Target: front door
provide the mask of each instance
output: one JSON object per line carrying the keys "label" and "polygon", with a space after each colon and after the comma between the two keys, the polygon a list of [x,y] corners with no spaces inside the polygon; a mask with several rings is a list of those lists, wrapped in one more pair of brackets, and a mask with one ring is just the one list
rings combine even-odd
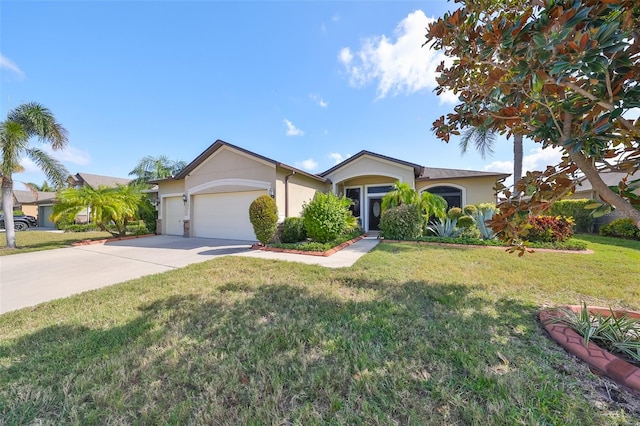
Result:
{"label": "front door", "polygon": [[369,198],[369,217],[368,230],[372,231],[375,230],[379,230],[379,226],[381,213],[381,198]]}

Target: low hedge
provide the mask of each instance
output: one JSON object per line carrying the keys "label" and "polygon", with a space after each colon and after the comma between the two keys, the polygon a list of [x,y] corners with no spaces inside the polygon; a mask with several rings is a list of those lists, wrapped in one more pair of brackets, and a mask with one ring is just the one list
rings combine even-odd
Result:
{"label": "low hedge", "polygon": [[313,251],[324,252],[353,239],[363,234],[363,232],[359,229],[355,229],[331,241],[324,243],[310,241],[294,243],[277,243],[269,244],[268,247],[305,251]]}

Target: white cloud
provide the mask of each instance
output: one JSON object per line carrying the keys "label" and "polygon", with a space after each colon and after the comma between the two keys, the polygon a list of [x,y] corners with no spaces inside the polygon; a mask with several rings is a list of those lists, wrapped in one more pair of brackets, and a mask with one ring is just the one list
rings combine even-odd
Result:
{"label": "white cloud", "polygon": [[310,94],[310,98],[319,106],[323,108],[329,107],[328,106],[328,102],[327,102],[318,95],[316,94]]}
{"label": "white cloud", "polygon": [[[426,32],[426,27],[436,19],[427,17],[422,10],[416,10],[410,14],[398,24],[394,32],[396,41],[384,35],[374,36],[363,40],[359,51],[354,52],[348,47],[341,49],[338,58],[345,68],[350,77],[350,84],[355,87],[362,87],[372,82],[377,82],[377,99],[383,98],[388,94],[410,94],[437,87],[436,76],[436,67],[443,61],[450,63],[451,59],[439,52],[432,50],[428,46],[422,47]],[[451,93],[444,93],[440,96],[441,102],[458,103],[457,97]]]}
{"label": "white cloud", "polygon": [[[531,150],[529,154],[523,157],[523,175],[528,171],[544,171],[548,165],[556,165],[560,162],[562,155],[562,150],[558,148],[546,148],[538,147]],[[505,161],[495,161],[483,167],[483,171],[487,171],[509,173],[513,174],[513,160],[509,160]],[[513,176],[510,176],[505,182],[507,186],[513,185]]]}
{"label": "white cloud", "polygon": [[333,22],[337,22],[341,19],[339,15],[337,14],[336,14],[332,16],[331,21]]}
{"label": "white cloud", "polygon": [[[76,148],[68,145],[64,150],[60,150],[56,151],[52,150],[50,146],[45,145],[41,147],[42,150],[56,159],[66,164],[70,163],[83,166],[91,164],[91,158],[88,152]],[[24,169],[24,173],[37,173],[41,175],[42,171],[29,157],[23,157],[20,163]]]}
{"label": "white cloud", "polygon": [[11,60],[7,57],[1,54],[0,55],[0,68],[9,70],[13,72],[19,76],[20,77],[24,77],[24,72]]}
{"label": "white cloud", "polygon": [[337,153],[330,153],[328,156],[334,161],[334,165],[338,164],[343,161],[352,156],[350,155],[352,154],[341,155],[343,154]]}
{"label": "white cloud", "polygon": [[561,161],[562,151],[560,148],[546,148],[538,147],[531,150],[529,155],[524,156],[523,161],[523,173],[530,171],[544,171],[548,165],[556,165]]}
{"label": "white cloud", "polygon": [[48,146],[46,146],[42,149],[59,160],[66,163],[70,163],[80,165],[87,165],[91,163],[91,158],[90,154],[86,151],[68,145],[65,149],[58,151],[53,150]]}
{"label": "white cloud", "polygon": [[286,135],[289,136],[300,136],[304,135],[304,131],[301,130],[295,126],[292,122],[287,119],[284,119],[284,122],[287,127],[287,130]]}
{"label": "white cloud", "polygon": [[318,169],[318,163],[314,160],[311,158],[298,162],[295,163],[296,167],[307,171],[312,172]]}

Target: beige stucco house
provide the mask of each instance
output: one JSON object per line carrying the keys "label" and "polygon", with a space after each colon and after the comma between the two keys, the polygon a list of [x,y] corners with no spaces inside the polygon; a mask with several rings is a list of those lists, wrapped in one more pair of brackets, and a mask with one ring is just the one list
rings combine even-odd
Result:
{"label": "beige stucco house", "polygon": [[209,147],[174,177],[157,181],[158,233],[164,234],[254,241],[255,237],[248,215],[249,205],[260,195],[267,194],[275,199],[280,218],[300,215],[304,204],[312,199],[316,191],[331,191],[339,195],[344,195],[353,200],[352,212],[358,218],[365,231],[378,229],[381,200],[396,181],[408,183],[419,192],[427,190],[444,196],[452,207],[494,201],[493,187],[496,181],[509,175],[501,173],[435,168],[430,168],[366,151],[362,151],[320,174],[312,174],[220,140]]}

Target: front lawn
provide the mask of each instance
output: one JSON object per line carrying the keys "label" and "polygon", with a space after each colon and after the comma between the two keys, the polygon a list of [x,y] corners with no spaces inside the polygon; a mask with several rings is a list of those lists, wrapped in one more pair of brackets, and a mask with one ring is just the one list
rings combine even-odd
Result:
{"label": "front lawn", "polygon": [[109,233],[100,231],[82,232],[67,232],[63,233],[32,230],[28,231],[16,232],[16,244],[19,249],[11,250],[6,248],[6,232],[2,233],[0,239],[0,256],[14,254],[68,247],[74,242],[86,240],[101,239],[113,237]]}
{"label": "front lawn", "polygon": [[479,424],[502,425],[525,424],[637,424],[640,420],[637,398],[594,374],[585,365],[568,355],[548,338],[536,318],[542,306],[578,303],[640,309],[640,242],[625,241],[623,245],[609,244],[609,239],[586,237],[591,254],[537,252],[520,257],[485,248],[383,243],[350,268],[332,269],[302,264],[229,256],[0,316],[0,419],[7,424],[131,424]]}

